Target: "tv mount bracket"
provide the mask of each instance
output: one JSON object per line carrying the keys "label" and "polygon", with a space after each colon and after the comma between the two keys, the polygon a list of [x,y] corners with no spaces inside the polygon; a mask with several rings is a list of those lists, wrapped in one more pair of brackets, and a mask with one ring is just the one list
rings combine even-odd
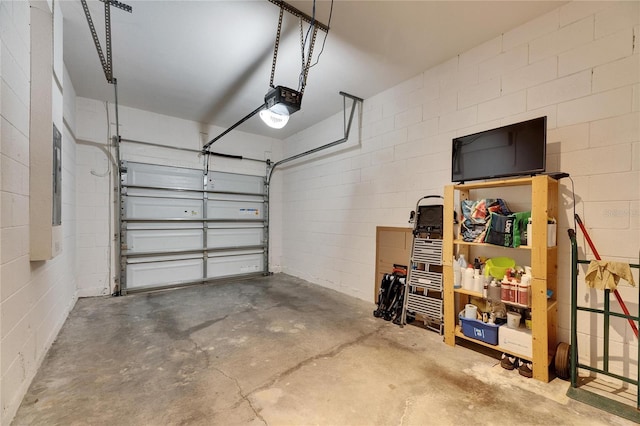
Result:
{"label": "tv mount bracket", "polygon": [[105,11],[105,28],[106,38],[105,42],[106,52],[106,59],[103,52],[86,0],[81,0],[82,5],[91,33],[107,82],[111,84],[116,84],[116,80],[113,76],[113,74],[111,40],[111,26],[110,11],[111,5],[127,12],[132,13],[132,7],[116,0],[99,0],[104,3]]}

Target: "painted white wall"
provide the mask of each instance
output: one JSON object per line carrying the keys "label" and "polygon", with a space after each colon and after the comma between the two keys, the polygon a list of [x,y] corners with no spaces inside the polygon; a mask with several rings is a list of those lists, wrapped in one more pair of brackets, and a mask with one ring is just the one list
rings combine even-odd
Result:
{"label": "painted white wall", "polygon": [[[108,142],[115,133],[115,113],[113,105],[85,98],[77,98],[77,136],[78,140],[77,157],[77,214],[78,224],[77,243],[79,248],[77,260],[78,276],[78,292],[80,297],[110,294],[114,290],[115,256],[113,240],[117,224],[113,216],[114,204],[112,189],[117,172],[114,161],[115,153],[109,151]],[[125,139],[196,150],[200,150],[203,144],[222,132],[221,128],[132,108],[120,106],[118,114],[121,138]],[[262,160],[266,159],[277,160],[281,158],[283,141],[275,139],[234,131],[213,145],[213,151]],[[203,157],[196,153],[132,143],[124,141],[121,146],[121,156],[124,160],[202,169],[204,162]],[[271,214],[274,219],[271,223],[270,263],[272,271],[279,272],[281,252],[281,222],[280,181],[274,178],[271,205]],[[264,176],[266,171],[265,163],[216,157],[211,157],[209,170]]]}
{"label": "painted white wall", "polygon": [[29,163],[30,49],[29,2],[4,2],[0,3],[0,74],[1,78],[0,135],[1,176],[0,195],[0,392],[1,413],[0,423],[9,424],[41,362],[76,300],[75,248],[75,144],[70,130],[62,124],[63,110],[65,120],[73,123],[75,93],[61,61],[62,56],[61,17],[55,20],[55,57],[57,78],[63,86],[64,95],[54,83],[54,119],[63,136],[62,221],[64,239],[62,253],[53,260],[44,262],[29,262]]}
{"label": "painted white wall", "polygon": [[[640,34],[640,4],[636,2],[572,2],[457,56],[364,102],[360,139],[354,137],[345,145],[283,169],[283,221],[288,225],[283,231],[283,271],[310,281],[368,301],[374,300],[375,226],[407,226],[408,215],[422,195],[443,193],[443,187],[450,183],[451,138],[545,115],[548,119],[548,146],[547,171],[568,171],[575,182],[576,209],[589,228],[590,234],[603,258],[638,263],[640,210],[640,61],[638,41]],[[574,226],[570,181],[561,180],[558,275],[559,341],[570,341],[570,250],[566,230]],[[341,114],[291,137],[285,142],[285,157],[336,139],[341,133]],[[592,318],[579,320],[581,348],[581,360],[595,365],[602,342],[601,327]],[[625,321],[612,320],[612,356],[635,359],[637,341]],[[586,289],[581,281],[578,298],[591,306],[602,306],[602,293]],[[624,287],[620,291],[632,311],[638,312],[638,291]],[[584,241],[580,238],[581,255],[591,255]]]}

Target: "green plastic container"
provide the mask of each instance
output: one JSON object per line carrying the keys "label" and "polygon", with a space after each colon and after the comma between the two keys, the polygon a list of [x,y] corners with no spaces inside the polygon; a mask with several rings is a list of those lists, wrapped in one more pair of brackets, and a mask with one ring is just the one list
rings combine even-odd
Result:
{"label": "green plastic container", "polygon": [[505,257],[496,257],[488,259],[485,263],[485,276],[491,276],[499,280],[503,278],[507,269],[515,268],[516,264],[515,260],[511,258]]}

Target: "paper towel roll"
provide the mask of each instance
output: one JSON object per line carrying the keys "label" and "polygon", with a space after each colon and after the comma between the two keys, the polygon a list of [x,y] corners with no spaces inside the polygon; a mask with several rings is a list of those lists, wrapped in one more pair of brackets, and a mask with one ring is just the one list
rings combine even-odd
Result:
{"label": "paper towel roll", "polygon": [[466,304],[465,307],[465,318],[468,319],[474,319],[474,321],[477,317],[477,306],[476,306],[472,304]]}

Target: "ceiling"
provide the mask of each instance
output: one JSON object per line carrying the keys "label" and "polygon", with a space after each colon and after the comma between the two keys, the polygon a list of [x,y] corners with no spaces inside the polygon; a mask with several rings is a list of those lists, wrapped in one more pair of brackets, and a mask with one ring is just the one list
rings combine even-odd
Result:
{"label": "ceiling", "polygon": [[[111,8],[113,67],[118,83],[118,104],[167,115],[225,127],[231,126],[260,105],[268,89],[279,8],[266,0],[242,1],[181,1],[123,0],[134,9],[132,14],[116,8]],[[334,6],[328,36],[318,63],[310,69],[301,110],[292,116],[287,127],[281,130],[268,129],[256,115],[241,126],[237,130],[283,139],[340,111],[343,104],[338,92],[343,91],[366,99],[431,67],[555,8],[565,2],[549,1],[351,1],[336,0]],[[79,0],[60,1],[64,17],[64,61],[78,96],[113,102],[113,87],[107,83]],[[297,88],[301,64],[299,20],[285,12],[274,84]],[[104,51],[104,4],[95,0],[88,3]],[[331,1],[316,2],[316,20],[328,24]],[[311,16],[313,1],[289,1],[292,5]],[[323,45],[324,33],[319,30],[312,62],[316,61]]]}

